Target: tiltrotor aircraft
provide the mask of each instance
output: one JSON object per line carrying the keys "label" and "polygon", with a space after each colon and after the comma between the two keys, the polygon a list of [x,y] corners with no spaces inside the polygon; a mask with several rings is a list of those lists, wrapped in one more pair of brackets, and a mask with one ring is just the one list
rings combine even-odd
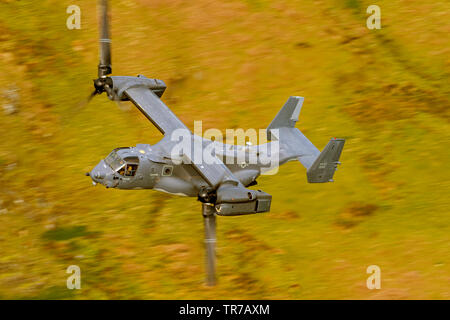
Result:
{"label": "tiltrotor aircraft", "polygon": [[[265,157],[276,157],[278,166],[292,160],[298,160],[307,170],[307,181],[311,183],[331,182],[338,164],[345,140],[332,138],[321,153],[295,126],[303,103],[303,97],[291,96],[267,128],[267,137],[270,142],[266,144],[241,146],[226,144],[206,139],[193,134],[160,99],[166,88],[165,82],[158,79],[150,79],[141,75],[136,77],[122,76],[108,76],[112,73],[111,62],[111,43],[109,31],[108,4],[107,0],[98,0],[101,8],[100,55],[100,62],[98,66],[98,79],[94,80],[95,90],[90,97],[106,92],[109,99],[117,101],[131,101],[153,124],[164,136],[156,145],[139,144],[134,147],[116,148],[88,174],[95,184],[101,184],[108,188],[129,189],[150,189],[197,198],[203,203],[203,215],[205,219],[208,277],[208,284],[214,284],[214,265],[215,215],[230,216],[269,212],[272,196],[260,190],[252,190],[247,188],[256,184],[256,180],[267,167],[267,161],[261,161]],[[190,140],[192,149],[181,149],[174,155],[173,151],[180,142],[172,137],[175,132],[184,132],[184,138]],[[193,145],[203,153],[207,152],[214,161],[195,161],[193,155],[196,151]],[[242,162],[242,154],[246,160],[252,157],[256,160],[251,163]],[[275,142],[278,148],[272,148]]]}

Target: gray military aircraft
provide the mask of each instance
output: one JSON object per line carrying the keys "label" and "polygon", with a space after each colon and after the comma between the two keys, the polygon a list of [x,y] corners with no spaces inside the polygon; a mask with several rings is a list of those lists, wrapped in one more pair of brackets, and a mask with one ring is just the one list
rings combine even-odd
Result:
{"label": "gray military aircraft", "polygon": [[[101,17],[100,46],[100,62],[98,66],[98,77],[94,82],[95,89],[90,98],[105,92],[111,101],[131,101],[153,124],[164,136],[156,145],[138,144],[134,147],[116,148],[88,174],[95,184],[101,184],[108,188],[127,189],[150,189],[197,198],[203,204],[207,249],[208,284],[214,284],[214,263],[215,215],[227,216],[242,215],[269,212],[272,196],[260,190],[247,189],[256,184],[256,180],[267,167],[273,167],[273,163],[268,164],[263,158],[272,157],[277,159],[277,166],[293,160],[298,160],[306,169],[308,183],[322,183],[331,181],[338,164],[345,140],[332,138],[321,152],[295,127],[304,98],[295,96],[290,97],[267,128],[268,144],[238,146],[205,139],[193,134],[183,123],[160,99],[166,88],[165,82],[158,79],[150,79],[141,75],[136,77],[122,76],[108,76],[112,73],[111,62],[111,43],[109,29],[108,4],[107,0],[99,0]],[[180,139],[174,139],[174,133],[181,132],[191,148],[183,148],[174,153],[173,149],[179,147]],[[195,161],[194,156],[196,149],[210,156],[213,161]],[[256,161],[250,162],[250,157]]]}

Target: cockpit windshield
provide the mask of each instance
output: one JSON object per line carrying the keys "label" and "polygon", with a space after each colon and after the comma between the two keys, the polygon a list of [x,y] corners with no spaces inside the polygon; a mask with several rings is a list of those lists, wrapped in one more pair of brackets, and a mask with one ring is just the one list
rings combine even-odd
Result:
{"label": "cockpit windshield", "polygon": [[116,152],[114,149],[105,159],[105,163],[108,165],[115,171],[119,170],[120,168],[124,166],[125,162]]}
{"label": "cockpit windshield", "polygon": [[139,158],[135,156],[128,156],[123,159],[118,155],[116,151],[120,149],[126,149],[124,148],[119,148],[114,150],[106,157],[104,161],[108,165],[116,172],[123,176],[129,177],[133,177],[136,173],[139,165]]}

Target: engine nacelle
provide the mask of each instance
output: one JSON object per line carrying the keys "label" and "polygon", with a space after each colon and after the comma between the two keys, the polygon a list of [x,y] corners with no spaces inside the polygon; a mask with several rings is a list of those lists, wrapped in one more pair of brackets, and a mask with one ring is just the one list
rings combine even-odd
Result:
{"label": "engine nacelle", "polygon": [[141,75],[137,77],[121,76],[111,76],[113,90],[116,95],[120,100],[125,101],[129,100],[124,91],[130,88],[135,87],[144,87],[149,89],[153,92],[159,97],[161,97],[165,91],[167,87],[163,80],[155,79],[151,79]]}
{"label": "engine nacelle", "polygon": [[270,208],[272,196],[271,195],[260,190],[256,190],[256,198],[250,201],[242,202],[227,202],[216,204],[215,209],[216,207],[217,214],[223,216],[232,216],[253,214],[266,212],[270,211]]}

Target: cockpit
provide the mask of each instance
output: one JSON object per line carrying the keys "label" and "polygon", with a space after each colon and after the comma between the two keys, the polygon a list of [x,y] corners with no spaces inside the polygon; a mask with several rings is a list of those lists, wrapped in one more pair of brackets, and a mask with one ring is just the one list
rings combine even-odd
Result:
{"label": "cockpit", "polygon": [[121,175],[127,177],[131,177],[135,176],[139,165],[139,158],[136,156],[125,156],[123,159],[119,154],[121,149],[130,149],[128,148],[119,148],[112,151],[104,160],[105,162],[113,171],[117,172]]}

